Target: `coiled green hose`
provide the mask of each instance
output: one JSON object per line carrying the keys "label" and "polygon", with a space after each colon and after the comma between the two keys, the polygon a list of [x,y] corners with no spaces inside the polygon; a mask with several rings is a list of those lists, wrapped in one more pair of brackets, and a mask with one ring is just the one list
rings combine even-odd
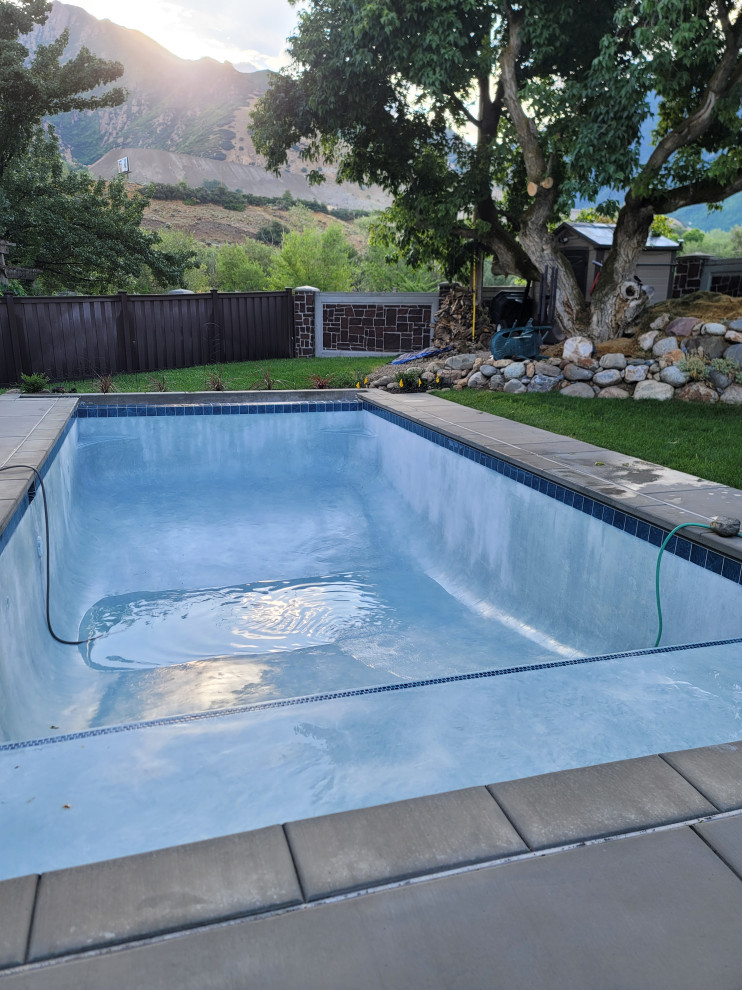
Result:
{"label": "coiled green hose", "polygon": [[663,625],[660,595],[660,564],[664,550],[673,535],[681,529],[688,527],[695,527],[700,528],[713,529],[713,527],[707,524],[693,523],[685,523],[677,526],[671,531],[662,543],[658,554],[656,569],[656,599],[659,627],[656,641],[654,647],[658,646],[662,637]]}

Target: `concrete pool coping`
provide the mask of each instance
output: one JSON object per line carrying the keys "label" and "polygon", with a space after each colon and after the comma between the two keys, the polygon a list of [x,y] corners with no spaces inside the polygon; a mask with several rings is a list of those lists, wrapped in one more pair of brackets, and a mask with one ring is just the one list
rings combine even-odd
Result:
{"label": "concrete pool coping", "polygon": [[[0,983],[12,987],[242,986],[251,979],[262,987],[432,987],[739,986],[742,957],[736,914],[742,906],[742,746],[737,742],[488,785],[301,821],[179,847],[0,882]],[[741,492],[426,395],[402,396],[367,391],[362,398],[664,528],[721,514],[740,516]],[[132,404],[132,396],[5,396],[0,396],[0,463],[42,465],[80,401]],[[348,392],[147,394],[146,403],[347,400]],[[30,479],[13,474],[0,481],[0,530],[23,498]],[[742,542],[694,532],[688,538],[742,560]]]}

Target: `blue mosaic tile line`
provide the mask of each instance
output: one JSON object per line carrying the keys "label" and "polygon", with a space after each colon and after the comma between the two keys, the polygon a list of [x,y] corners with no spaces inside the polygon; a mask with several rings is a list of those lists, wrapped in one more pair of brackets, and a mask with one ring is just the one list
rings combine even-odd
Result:
{"label": "blue mosaic tile line", "polygon": [[128,405],[89,403],[81,402],[76,411],[77,418],[113,418],[146,416],[211,415],[257,415],[299,413],[358,411],[359,403],[357,399],[341,400],[263,403],[231,403],[191,404],[172,405],[163,403],[149,404],[145,403]]}
{"label": "blue mosaic tile line", "polygon": [[150,728],[177,725],[256,712],[287,708],[328,701],[404,691],[408,690],[483,679],[491,679],[514,674],[535,672],[581,665],[681,652],[696,649],[742,644],[742,638],[731,639],[623,652],[589,657],[580,657],[493,670],[471,672],[434,678],[388,684],[298,697],[162,718],[133,723],[104,727],[56,736],[0,744],[0,753],[38,747],[43,745],[117,734]]}
{"label": "blue mosaic tile line", "polygon": [[[434,433],[427,428],[394,412],[380,408],[365,400],[360,400],[364,410],[478,463],[508,478],[578,510],[643,541],[659,548],[669,532],[598,501],[590,498],[494,456],[440,434]],[[716,551],[709,550],[689,540],[675,536],[664,550],[736,583],[742,584],[742,566],[736,560]]]}

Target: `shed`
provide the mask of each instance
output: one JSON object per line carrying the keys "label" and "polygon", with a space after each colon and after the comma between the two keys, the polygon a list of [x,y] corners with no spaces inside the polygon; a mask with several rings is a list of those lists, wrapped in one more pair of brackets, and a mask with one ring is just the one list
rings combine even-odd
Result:
{"label": "shed", "polygon": [[[600,264],[604,261],[612,245],[615,224],[574,221],[564,221],[556,230],[554,234],[563,253],[572,266],[578,283],[588,301]],[[655,289],[651,300],[656,303],[671,297],[676,256],[681,244],[664,236],[650,234],[635,270],[635,274],[643,285]]]}

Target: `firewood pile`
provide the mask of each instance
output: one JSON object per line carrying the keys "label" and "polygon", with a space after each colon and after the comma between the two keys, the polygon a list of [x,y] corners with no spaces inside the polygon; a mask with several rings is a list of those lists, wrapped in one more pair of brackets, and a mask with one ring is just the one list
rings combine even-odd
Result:
{"label": "firewood pile", "polygon": [[486,307],[477,307],[474,335],[472,340],[473,302],[471,289],[463,286],[452,286],[439,309],[434,323],[433,344],[442,347],[450,345],[460,351],[469,351],[473,343],[477,349],[488,348],[492,336],[496,329],[490,322]]}

